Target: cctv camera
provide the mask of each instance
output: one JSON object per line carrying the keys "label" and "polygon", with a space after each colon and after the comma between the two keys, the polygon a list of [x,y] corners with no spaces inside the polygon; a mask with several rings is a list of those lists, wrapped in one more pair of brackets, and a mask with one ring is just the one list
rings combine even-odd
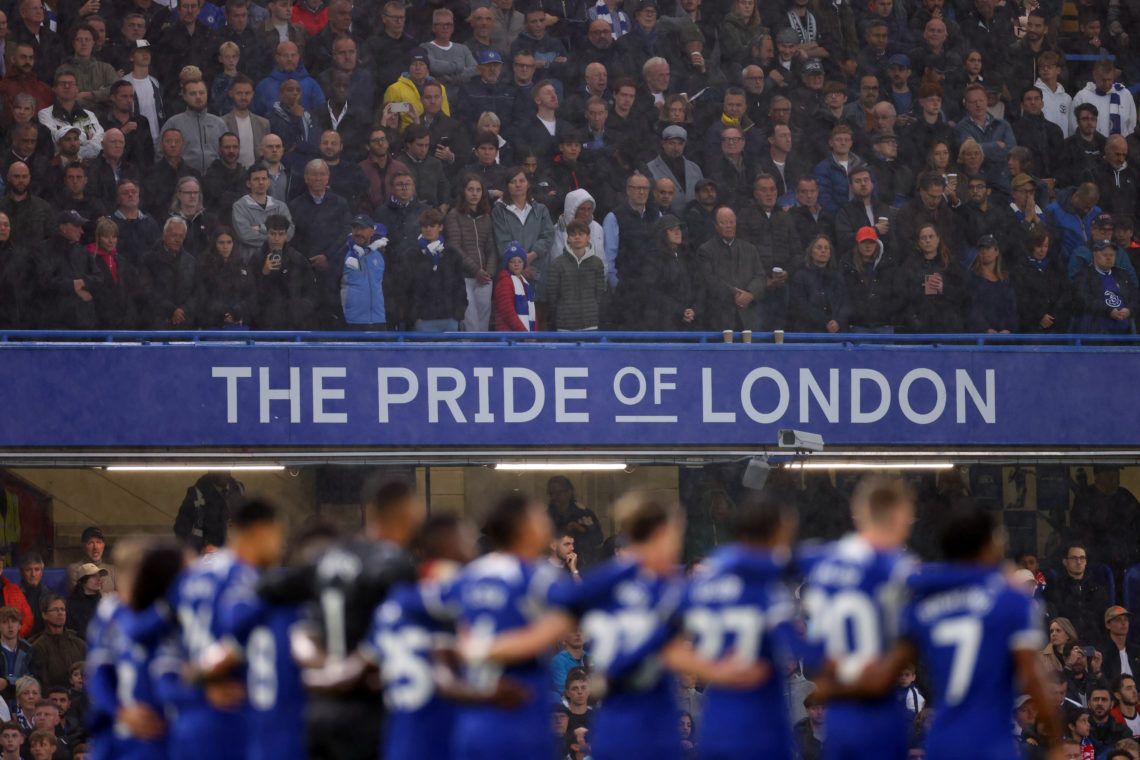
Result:
{"label": "cctv camera", "polygon": [[822,451],[824,446],[822,435],[802,431],[792,430],[779,430],[777,444],[781,448],[809,451]]}

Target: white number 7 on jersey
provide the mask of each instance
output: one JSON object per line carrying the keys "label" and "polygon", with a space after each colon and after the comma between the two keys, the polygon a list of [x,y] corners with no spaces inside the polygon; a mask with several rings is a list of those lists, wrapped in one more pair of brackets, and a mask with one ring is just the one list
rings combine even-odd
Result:
{"label": "white number 7 on jersey", "polygon": [[954,648],[945,698],[948,705],[959,704],[965,697],[973,677],[982,637],[982,624],[979,618],[971,616],[963,616],[942,620],[931,629],[931,641],[938,646],[949,646]]}

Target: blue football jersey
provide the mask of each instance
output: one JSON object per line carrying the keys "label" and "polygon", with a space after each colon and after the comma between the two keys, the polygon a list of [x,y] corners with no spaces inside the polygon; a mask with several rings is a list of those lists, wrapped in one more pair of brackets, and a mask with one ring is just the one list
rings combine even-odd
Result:
{"label": "blue football jersey", "polygon": [[793,623],[794,603],[783,581],[784,567],[768,553],[729,544],[709,558],[707,571],[689,585],[682,602],[684,627],[699,654],[710,661],[731,655],[743,663],[770,662],[774,673],[764,684],[746,690],[709,686],[704,691],[705,702],[701,735],[701,753],[718,758],[789,758],[794,751],[782,681],[783,666],[798,648]]}
{"label": "blue football jersey", "polygon": [[308,698],[302,683],[300,669],[292,658],[290,646],[290,629],[300,618],[299,609],[293,605],[273,604],[258,597],[249,609],[250,617],[235,634],[236,641],[244,647],[246,665],[244,671],[248,697],[247,716],[247,760],[273,760],[290,756],[306,744],[304,713]]}
{"label": "blue football jersey", "polygon": [[158,659],[159,647],[157,641],[140,641],[131,637],[139,615],[120,602],[117,597],[109,596],[102,599],[88,632],[89,689],[91,696],[91,708],[88,718],[92,731],[91,738],[95,757],[101,760],[159,760],[166,757],[166,738],[144,741],[132,737],[126,727],[114,719],[117,708],[142,703],[162,716],[164,708],[156,685],[155,664]]}
{"label": "blue football jersey", "polygon": [[449,760],[456,705],[440,697],[436,690],[433,673],[432,650],[454,645],[454,627],[441,612],[441,589],[436,582],[424,581],[417,586],[408,584],[396,586],[375,613],[373,623],[362,645],[364,653],[380,667],[387,711],[381,756],[389,760]]}
{"label": "blue football jersey", "polygon": [[[190,662],[198,661],[208,648],[224,637],[233,636],[235,621],[245,619],[246,609],[233,601],[247,598],[246,590],[256,585],[256,570],[238,561],[230,551],[223,549],[202,558],[178,579],[170,595],[170,604],[178,622],[177,655],[172,651],[167,655],[172,658],[179,656]],[[210,706],[200,688],[188,687],[177,711],[170,734],[170,752],[173,759],[199,760],[204,754],[226,760],[242,760],[246,751],[244,710],[222,711]],[[162,669],[169,680],[171,667]]]}
{"label": "blue football jersey", "polygon": [[902,634],[916,643],[933,683],[937,708],[927,741],[927,757],[931,759],[972,758],[1000,760],[1014,760],[1019,754],[1011,735],[1010,715],[1016,695],[1015,686],[1016,675],[1012,652],[1018,650],[1041,651],[1046,641],[1040,613],[1033,601],[1010,587],[995,567],[942,564],[927,566],[909,582],[914,597],[904,611]]}
{"label": "blue football jersey", "polygon": [[[508,709],[485,705],[463,705],[457,709],[452,754],[458,760],[530,760],[552,756],[554,749],[549,723],[549,675],[546,659],[537,658],[531,661],[501,667],[484,664],[467,670],[466,677],[473,686],[490,689],[501,676],[510,678],[528,691],[531,696],[521,705]],[[532,624],[547,610],[550,588],[559,578],[559,571],[547,562],[530,563],[508,554],[493,552],[468,563],[444,596],[458,623],[477,639],[490,640],[497,635]]]}
{"label": "blue football jersey", "polygon": [[[809,659],[817,664],[829,660],[835,662],[837,679],[845,683],[855,683],[867,666],[886,653],[898,634],[901,610],[906,597],[905,579],[912,571],[914,564],[899,551],[879,551],[858,535],[852,534],[832,544],[818,558],[808,577],[802,596],[804,608],[808,615]],[[823,747],[828,758],[897,758],[906,756],[908,725],[905,710],[892,693],[874,700],[844,700],[832,702],[827,713],[827,741]]]}
{"label": "blue football jersey", "polygon": [[680,758],[681,751],[675,682],[659,661],[659,650],[679,632],[678,616],[683,588],[678,581],[652,575],[627,559],[615,559],[587,573],[580,584],[566,579],[551,590],[551,603],[577,617],[590,649],[595,672],[605,677],[609,687],[592,725],[590,743],[594,760],[635,757]]}

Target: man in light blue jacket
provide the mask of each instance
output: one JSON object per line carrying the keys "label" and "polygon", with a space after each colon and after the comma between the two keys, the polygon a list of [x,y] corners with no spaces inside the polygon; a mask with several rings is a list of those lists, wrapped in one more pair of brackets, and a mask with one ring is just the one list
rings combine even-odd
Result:
{"label": "man in light blue jacket", "polygon": [[351,330],[370,331],[386,331],[388,319],[395,316],[399,310],[386,308],[385,288],[386,280],[392,279],[392,271],[384,257],[388,242],[386,227],[365,215],[358,215],[351,221],[351,232],[345,244],[343,272],[340,287],[340,296],[347,328]]}

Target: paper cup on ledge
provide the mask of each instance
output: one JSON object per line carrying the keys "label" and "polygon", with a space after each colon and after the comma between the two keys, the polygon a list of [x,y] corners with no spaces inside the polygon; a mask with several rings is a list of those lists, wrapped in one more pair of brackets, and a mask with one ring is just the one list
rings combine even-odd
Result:
{"label": "paper cup on ledge", "polygon": [[784,330],[774,330],[773,333],[774,342],[778,344],[784,344]]}

